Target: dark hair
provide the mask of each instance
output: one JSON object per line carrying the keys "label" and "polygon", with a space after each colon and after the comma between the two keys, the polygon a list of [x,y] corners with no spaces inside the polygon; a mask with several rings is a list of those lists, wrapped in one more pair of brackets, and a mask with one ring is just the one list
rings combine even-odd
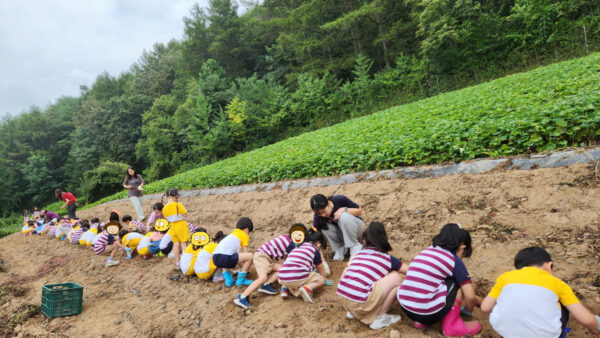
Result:
{"label": "dark hair", "polygon": [[61,199],[61,196],[63,192],[62,190],[57,188],[54,192],[56,197],[59,199]]}
{"label": "dark hair", "polygon": [[324,250],[328,249],[327,248],[327,243],[324,236],[321,231],[316,231],[312,229],[309,229],[306,234],[305,238],[305,242],[309,242],[314,243],[318,242],[321,244],[321,248]]}
{"label": "dark hair", "polygon": [[195,231],[196,232],[203,232],[208,233],[206,229],[202,227],[197,227]]}
{"label": "dark hair", "polygon": [[90,225],[88,220],[87,219],[83,219],[85,220],[80,221],[80,227],[83,228],[89,229]]}
{"label": "dark hair", "polygon": [[96,218],[92,218],[91,221],[93,223],[98,223],[101,221],[99,219],[95,217]]}
{"label": "dark hair", "polygon": [[215,235],[213,239],[213,242],[218,243],[224,238],[226,237],[223,231],[218,231]]}
{"label": "dark hair", "polygon": [[30,226],[31,226],[35,224],[35,221],[31,220],[30,220],[26,223]]}
{"label": "dark hair", "polygon": [[122,229],[118,232],[118,236],[121,238],[128,234],[130,231],[127,229],[124,228]]}
{"label": "dark hair", "polygon": [[139,177],[139,175],[133,166],[131,166],[127,168],[126,174],[128,179],[132,179],[134,177],[131,175],[129,175],[129,169],[132,169],[134,171],[134,175],[137,177]]}
{"label": "dark hair", "polygon": [[253,231],[253,223],[251,219],[247,217],[242,217],[237,221],[236,226],[236,228],[239,229],[243,230],[244,229],[249,229],[249,233]]}
{"label": "dark hair", "polygon": [[153,206],[153,210],[158,210],[162,211],[163,207],[164,207],[163,203],[159,202],[156,202]]}
{"label": "dark hair", "polygon": [[524,267],[533,266],[538,266],[542,265],[547,262],[551,262],[552,260],[550,255],[545,249],[540,247],[534,246],[535,247],[530,247],[520,250],[516,255],[514,260],[514,264],[516,269],[520,269]]}
{"label": "dark hair", "polygon": [[112,221],[119,222],[119,214],[117,212],[113,211],[110,213],[109,220],[110,221]]}
{"label": "dark hair", "polygon": [[165,191],[165,192],[161,197],[161,203],[165,203],[163,201],[164,197],[178,197],[178,190],[175,188],[170,188]]}
{"label": "dark hair", "polygon": [[328,198],[321,194],[314,194],[310,199],[310,205],[312,210],[315,211],[325,208],[328,204],[329,200]]}
{"label": "dark hair", "polygon": [[366,246],[375,247],[379,251],[383,253],[388,253],[393,249],[389,243],[386,231],[382,223],[378,222],[371,222],[367,228],[364,232],[362,236],[363,244]]}
{"label": "dark hair", "polygon": [[125,215],[122,217],[122,221],[126,223],[126,222],[131,221],[132,221],[132,216],[128,215]]}
{"label": "dark hair", "polygon": [[442,227],[440,233],[433,238],[433,246],[437,246],[445,249],[454,253],[459,249],[461,245],[465,245],[464,253],[464,257],[470,257],[472,253],[471,237],[468,231],[461,228],[459,224],[453,223],[448,223]]}

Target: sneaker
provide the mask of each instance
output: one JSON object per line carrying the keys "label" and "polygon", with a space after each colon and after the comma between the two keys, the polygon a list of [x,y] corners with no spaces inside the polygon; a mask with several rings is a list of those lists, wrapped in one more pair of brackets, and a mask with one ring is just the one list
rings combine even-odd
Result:
{"label": "sneaker", "polygon": [[345,254],[346,250],[344,247],[340,247],[339,249],[335,250],[335,255],[334,253],[333,261],[340,261],[344,259],[345,258]]}
{"label": "sneaker", "polygon": [[170,252],[167,257],[170,259],[174,258],[175,256],[173,252]]}
{"label": "sneaker", "polygon": [[156,255],[157,257],[161,257],[165,256],[164,253],[163,254],[160,250]]}
{"label": "sneaker", "polygon": [[117,260],[109,260],[105,263],[105,267],[107,267],[114,266],[119,264],[119,261]]}
{"label": "sneaker", "polygon": [[258,291],[266,294],[273,295],[275,295],[279,292],[270,284],[263,284],[263,285],[259,287]]}
{"label": "sneaker", "polygon": [[346,318],[351,319],[355,319],[354,315],[352,313],[348,312],[346,312]]}
{"label": "sneaker", "polygon": [[243,308],[246,309],[247,309],[251,307],[251,305],[249,301],[249,297],[242,298],[241,295],[237,295],[233,302],[238,306]]}
{"label": "sneaker", "polygon": [[307,285],[305,285],[301,287],[299,291],[304,301],[310,303],[314,303],[312,299],[312,292]]}
{"label": "sneaker", "polygon": [[395,323],[399,322],[401,320],[401,316],[397,315],[391,315],[387,313],[380,316],[377,316],[375,320],[370,326],[371,329],[375,330],[383,328]]}
{"label": "sneaker", "polygon": [[280,291],[280,296],[285,299],[286,298],[288,298],[290,294],[288,289],[286,288],[288,287],[282,286],[281,290]]}

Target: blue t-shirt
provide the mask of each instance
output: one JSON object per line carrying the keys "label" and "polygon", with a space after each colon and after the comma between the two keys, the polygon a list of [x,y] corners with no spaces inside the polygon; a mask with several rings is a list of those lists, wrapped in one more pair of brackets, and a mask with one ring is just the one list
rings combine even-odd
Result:
{"label": "blue t-shirt", "polygon": [[471,282],[471,279],[467,270],[466,267],[463,262],[458,256],[454,255],[453,254],[455,263],[454,266],[452,277],[456,282],[459,286],[466,284]]}
{"label": "blue t-shirt", "polygon": [[401,259],[399,259],[395,257],[390,255],[391,261],[391,271],[398,271],[400,268],[402,264],[400,260]]}

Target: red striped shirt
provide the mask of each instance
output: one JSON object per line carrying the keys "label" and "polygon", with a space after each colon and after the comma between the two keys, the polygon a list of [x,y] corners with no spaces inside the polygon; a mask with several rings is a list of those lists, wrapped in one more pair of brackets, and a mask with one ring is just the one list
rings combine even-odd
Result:
{"label": "red striped shirt", "polygon": [[314,270],[315,266],[314,265],[315,256],[320,254],[316,248],[312,243],[303,243],[303,244],[291,251],[282,265],[279,269],[279,278],[281,281],[288,282],[299,281],[308,278],[310,272]]}
{"label": "red striped shirt", "polygon": [[272,259],[277,260],[283,258],[288,254],[287,249],[291,242],[289,235],[281,235],[267,242],[266,242],[257,249],[257,252],[261,252],[266,254],[272,258]]}
{"label": "red striped shirt", "polygon": [[78,244],[84,229],[80,228],[76,230],[75,230],[71,237],[71,243]]}
{"label": "red striped shirt", "polygon": [[452,253],[444,249],[437,247],[430,247],[425,249],[414,258],[410,265],[406,276],[397,293],[398,300],[402,307],[416,314],[425,315],[433,314],[442,309],[445,305],[447,292],[448,292],[445,279],[453,276],[455,264],[455,258]]}
{"label": "red striped shirt", "polygon": [[132,220],[130,223],[130,227],[137,227],[140,231],[145,232],[146,232],[146,225],[141,222],[135,221],[137,220]]}
{"label": "red striped shirt", "polygon": [[337,294],[356,302],[364,303],[370,294],[375,283],[379,280],[384,277],[392,271],[392,259],[388,254],[380,252],[372,248],[364,248],[354,255],[349,264],[344,274],[341,278],[337,288]]}
{"label": "red striped shirt", "polygon": [[103,253],[108,245],[109,235],[107,232],[103,232],[96,237],[93,242],[92,245],[93,250],[96,255],[99,255]]}

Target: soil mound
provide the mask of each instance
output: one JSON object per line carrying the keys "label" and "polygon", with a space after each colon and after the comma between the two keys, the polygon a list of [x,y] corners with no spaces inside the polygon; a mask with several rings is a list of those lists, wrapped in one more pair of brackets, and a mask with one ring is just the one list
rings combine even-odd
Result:
{"label": "soil mound", "polygon": [[[584,304],[597,314],[600,310],[600,233],[598,216],[600,212],[598,183],[594,165],[578,165],[567,167],[529,170],[500,170],[478,175],[463,174],[430,178],[384,180],[316,188],[246,192],[232,195],[183,197],[180,201],[189,209],[188,221],[207,228],[212,235],[219,230],[229,233],[240,216],[250,216],[256,225],[251,237],[251,247],[256,248],[265,241],[285,232],[293,222],[312,223],[308,200],[315,193],[347,195],[363,207],[365,222],[378,221],[385,223],[394,250],[392,254],[408,262],[422,249],[430,244],[432,238],[446,222],[458,222],[471,231],[474,245],[473,257],[464,261],[476,284],[477,293],[484,297],[499,274],[512,268],[513,257],[520,248],[533,245],[546,246],[554,259],[557,276],[569,283]],[[210,337],[283,336],[365,336],[388,337],[393,329],[403,337],[441,337],[440,326],[417,331],[396,304],[390,312],[403,315],[402,322],[375,332],[354,320],[347,319],[332,286],[316,292],[314,306],[299,299],[283,299],[256,293],[251,297],[252,309],[242,310],[231,302],[240,289],[229,289],[220,284],[185,278],[172,281],[174,262],[166,258],[122,260],[117,267],[104,268],[105,256],[95,256],[90,249],[43,237],[25,237],[18,233],[0,239],[0,261],[4,262],[0,277],[0,321],[10,323],[0,327],[1,335],[33,335],[113,337],[136,336],[171,337],[198,335]],[[49,319],[39,313],[42,284],[76,282],[84,287],[83,313],[77,316]],[[130,202],[123,201],[78,212],[78,217],[106,219],[112,209],[135,215]],[[482,320],[484,329],[477,337],[495,337],[485,315],[476,309],[474,318]],[[329,263],[333,273],[330,278],[337,282],[346,263]],[[571,335],[579,337],[588,334],[582,326],[571,319]],[[145,209],[148,213],[155,200],[145,200]]]}

